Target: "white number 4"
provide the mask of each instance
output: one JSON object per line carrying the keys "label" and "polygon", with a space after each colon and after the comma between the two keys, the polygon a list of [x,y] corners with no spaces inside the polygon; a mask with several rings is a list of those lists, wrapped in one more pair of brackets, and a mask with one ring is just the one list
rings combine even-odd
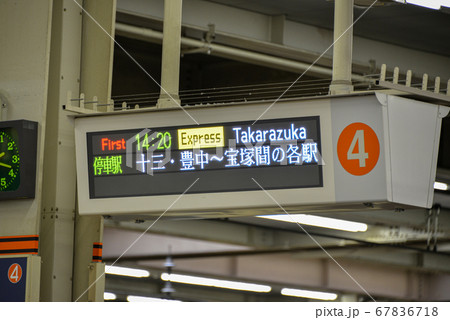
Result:
{"label": "white number 4", "polygon": [[10,276],[10,279],[13,280],[15,281],[13,282],[17,282],[19,279],[19,274],[18,265],[16,265],[13,271]]}
{"label": "white number 4", "polygon": [[[365,152],[364,131],[364,130],[357,130],[354,136],[348,151],[347,154],[347,159],[350,160],[359,160],[359,166],[362,167],[366,167],[366,159],[369,158],[369,154]],[[358,151],[357,153],[353,152],[356,146],[357,143],[358,145]]]}

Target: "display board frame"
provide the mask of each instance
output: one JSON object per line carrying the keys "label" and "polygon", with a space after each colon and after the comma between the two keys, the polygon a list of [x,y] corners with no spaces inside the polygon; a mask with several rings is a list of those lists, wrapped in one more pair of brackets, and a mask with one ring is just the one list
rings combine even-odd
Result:
{"label": "display board frame", "polygon": [[[202,217],[225,217],[239,215],[254,215],[284,213],[303,213],[339,211],[364,211],[368,208],[398,211],[416,207],[429,208],[433,205],[433,185],[436,173],[438,148],[442,118],[449,114],[450,108],[416,100],[379,93],[368,93],[281,101],[274,105],[264,102],[258,102],[241,105],[231,105],[167,109],[155,109],[80,117],[75,122],[78,194],[80,215],[128,215],[141,216],[176,215]],[[202,127],[227,122],[317,117],[320,121],[320,132],[322,184],[315,187],[272,189],[257,179],[251,181],[260,188],[246,191],[186,193],[198,181],[186,178],[177,194],[129,197],[117,197],[94,199],[90,197],[89,188],[86,133],[139,128],[192,127],[194,118]]]}
{"label": "display board frame", "polygon": [[[180,194],[150,196],[91,199],[89,191],[89,179],[87,173],[89,169],[87,150],[87,142],[86,133],[91,132],[103,132],[113,130],[128,130],[138,128],[150,128],[184,126],[194,126],[193,120],[182,110],[178,109],[171,109],[159,110],[155,109],[142,112],[83,117],[76,118],[76,133],[77,168],[79,208],[81,214],[101,214],[105,215],[124,214],[146,214],[154,215],[164,212],[170,207],[168,214],[195,214],[199,212],[225,216],[249,209],[254,210],[258,208],[274,208],[278,207],[255,182],[255,190],[247,191],[184,194],[180,198]],[[282,102],[273,109],[269,109],[260,120],[317,117],[320,122],[321,155],[323,163],[333,163],[330,124],[330,104],[328,99],[316,99],[299,107],[299,103],[294,101]],[[223,123],[241,121],[254,121],[267,110],[267,103],[254,103],[245,105],[236,105],[217,107],[201,107],[188,109],[189,114],[203,126],[216,123],[218,118]],[[322,170],[322,186],[310,188],[273,189],[269,191],[285,205],[297,205],[299,200],[299,191],[304,203],[324,202],[331,203],[335,201],[334,193],[333,166],[323,165]],[[195,178],[185,182],[186,189],[195,182]]]}

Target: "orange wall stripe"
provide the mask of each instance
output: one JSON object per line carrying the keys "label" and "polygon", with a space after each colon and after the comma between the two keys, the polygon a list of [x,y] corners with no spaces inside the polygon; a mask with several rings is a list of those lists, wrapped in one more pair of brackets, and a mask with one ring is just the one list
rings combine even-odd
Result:
{"label": "orange wall stripe", "polygon": [[39,235],[22,235],[20,236],[0,237],[0,255],[26,254],[37,254],[39,245]]}
{"label": "orange wall stripe", "polygon": [[96,242],[94,243],[93,244],[93,248],[92,261],[95,262],[102,262],[102,247],[103,247],[102,243]]}

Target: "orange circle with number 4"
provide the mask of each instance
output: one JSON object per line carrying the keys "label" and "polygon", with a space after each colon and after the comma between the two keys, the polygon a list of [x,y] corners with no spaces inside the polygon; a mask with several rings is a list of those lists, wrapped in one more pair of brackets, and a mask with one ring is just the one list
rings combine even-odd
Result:
{"label": "orange circle with number 4", "polygon": [[368,174],[376,165],[378,161],[380,152],[380,145],[377,135],[371,127],[363,123],[357,122],[349,125],[342,131],[339,137],[337,145],[337,152],[339,160],[343,168],[349,173],[356,176],[360,176]]}
{"label": "orange circle with number 4", "polygon": [[11,265],[8,270],[8,278],[10,282],[14,283],[14,284],[19,282],[21,280],[22,276],[22,268],[19,264],[15,263]]}

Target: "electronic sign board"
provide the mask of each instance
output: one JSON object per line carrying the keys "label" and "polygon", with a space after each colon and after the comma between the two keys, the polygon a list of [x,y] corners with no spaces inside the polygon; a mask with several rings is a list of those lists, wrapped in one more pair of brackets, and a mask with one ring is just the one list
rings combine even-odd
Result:
{"label": "electronic sign board", "polygon": [[320,118],[316,116],[257,121],[240,121],[203,125],[148,128],[94,132],[86,132],[89,182],[89,197],[93,199],[98,198],[144,196],[178,194],[182,193],[187,188],[183,182],[186,178],[192,179],[201,178],[187,193],[205,193],[259,190],[259,186],[253,182],[252,177],[263,184],[267,190],[276,189],[317,187],[323,186],[321,162]]}
{"label": "electronic sign board", "polygon": [[[435,177],[441,118],[449,112],[448,108],[415,100],[381,94],[366,93],[345,97],[323,97],[278,102],[272,107],[264,102],[235,105],[164,109],[135,110],[127,112],[80,116],[75,119],[78,204],[81,215],[115,215],[156,216],[161,214],[202,217],[219,217],[283,213],[281,206],[289,212],[323,212],[349,210],[366,210],[368,205],[374,209],[407,209],[411,207],[431,207],[433,200],[433,185]],[[405,113],[411,118],[404,122]]]}

